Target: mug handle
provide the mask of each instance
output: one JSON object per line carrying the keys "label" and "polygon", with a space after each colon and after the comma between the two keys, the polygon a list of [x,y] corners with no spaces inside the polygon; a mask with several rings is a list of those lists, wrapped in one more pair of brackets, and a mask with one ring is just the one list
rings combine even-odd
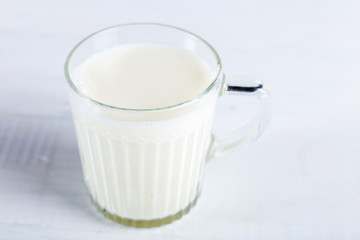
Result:
{"label": "mug handle", "polygon": [[229,133],[222,134],[218,135],[212,134],[212,139],[208,154],[208,160],[222,155],[235,148],[254,141],[262,134],[269,124],[271,116],[270,99],[270,94],[260,81],[248,76],[236,76],[231,81],[227,81],[224,74],[224,81],[222,89],[220,92],[220,96],[232,95],[241,96],[249,96],[256,97],[260,103],[260,107],[258,112],[250,122],[239,128]]}

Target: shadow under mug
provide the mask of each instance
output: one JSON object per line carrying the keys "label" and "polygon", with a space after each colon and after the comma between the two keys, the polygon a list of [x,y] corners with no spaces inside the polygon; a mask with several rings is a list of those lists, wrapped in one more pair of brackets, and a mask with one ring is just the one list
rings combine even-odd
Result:
{"label": "shadow under mug", "polygon": [[[139,227],[159,226],[180,218],[194,206],[201,190],[205,161],[221,155],[234,148],[253,141],[259,137],[268,125],[270,117],[269,96],[268,92],[260,82],[247,77],[227,80],[222,72],[221,61],[215,49],[202,38],[185,30],[168,25],[148,23],[135,23],[110,27],[90,35],[75,46],[68,56],[65,66],[65,73],[69,88],[70,99],[85,182],[94,206],[107,217],[122,224]],[[107,105],[89,97],[78,88],[74,79],[74,73],[84,61],[93,55],[106,49],[125,44],[158,44],[179,48],[199,57],[208,64],[214,77],[209,86],[196,97],[175,105],[156,109],[128,109]],[[212,134],[212,122],[218,97],[225,97],[230,94],[242,96],[246,95],[256,97],[260,103],[259,111],[255,118],[245,126],[237,127],[230,133],[218,136]]]}

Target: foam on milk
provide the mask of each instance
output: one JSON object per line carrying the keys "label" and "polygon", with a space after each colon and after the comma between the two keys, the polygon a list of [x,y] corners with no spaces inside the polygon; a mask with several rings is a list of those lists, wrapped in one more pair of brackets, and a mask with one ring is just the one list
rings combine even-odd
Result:
{"label": "foam on milk", "polygon": [[[84,100],[73,92],[70,96],[85,180],[91,195],[98,205],[109,213],[125,219],[142,220],[160,219],[182,212],[194,202],[200,190],[204,164],[210,142],[212,119],[216,97],[210,97],[217,92],[210,92],[199,100],[183,107],[151,112],[133,112],[105,108]],[[74,75],[75,83],[81,92],[91,98],[109,105],[126,108],[149,109],[171,106],[194,98],[208,87],[212,79],[212,74],[207,64],[189,52],[166,46],[144,44],[121,46],[101,52],[89,58]]]}

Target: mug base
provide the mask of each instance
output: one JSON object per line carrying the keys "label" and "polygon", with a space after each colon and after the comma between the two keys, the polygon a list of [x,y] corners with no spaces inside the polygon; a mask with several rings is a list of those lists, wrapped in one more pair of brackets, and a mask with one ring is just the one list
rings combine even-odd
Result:
{"label": "mug base", "polygon": [[197,201],[200,194],[200,192],[198,192],[198,193],[193,201],[189,203],[189,205],[185,208],[172,215],[163,218],[147,220],[138,220],[126,218],[121,217],[115,214],[109,212],[104,208],[101,207],[94,199],[89,193],[89,195],[92,203],[100,213],[102,213],[105,217],[110,219],[115,222],[128,226],[143,228],[146,228],[159,226],[171,223],[172,222],[179,219],[186,214],[195,206]]}

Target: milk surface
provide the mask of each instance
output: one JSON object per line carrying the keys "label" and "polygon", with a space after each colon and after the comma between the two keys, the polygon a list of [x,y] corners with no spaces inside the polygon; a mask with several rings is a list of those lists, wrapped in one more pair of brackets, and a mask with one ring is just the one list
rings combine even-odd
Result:
{"label": "milk surface", "polygon": [[105,104],[124,108],[143,109],[149,109],[165,107],[177,104],[186,101],[195,97],[208,87],[212,79],[211,73],[208,65],[200,59],[183,50],[161,45],[127,45],[104,51],[87,60],[81,69],[77,79],[78,87],[87,95],[96,100]]}
{"label": "milk surface", "polygon": [[[200,189],[206,155],[210,142],[212,119],[217,93],[213,91],[200,99],[183,107],[152,112],[132,112],[101,107],[83,99],[75,93],[71,93],[71,101],[85,180],[91,195],[98,205],[109,213],[125,219],[142,220],[161,219],[181,212],[195,201]],[[213,77],[209,68],[203,61],[187,52],[167,46],[151,45],[129,45],[113,48],[96,54],[85,61],[73,76],[76,85],[82,93],[91,98],[108,105],[125,108],[148,109],[172,106],[196,97],[208,87]]]}

